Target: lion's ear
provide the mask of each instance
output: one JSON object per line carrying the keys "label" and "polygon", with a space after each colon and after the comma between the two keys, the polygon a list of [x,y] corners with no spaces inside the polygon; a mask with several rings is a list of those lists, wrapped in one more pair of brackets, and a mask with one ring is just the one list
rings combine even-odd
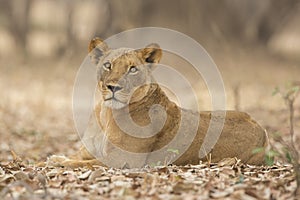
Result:
{"label": "lion's ear", "polygon": [[155,43],[153,43],[146,46],[146,47],[140,50],[141,55],[142,53],[142,58],[143,58],[145,62],[150,63],[159,63],[160,60],[162,56],[162,51],[159,45]]}
{"label": "lion's ear", "polygon": [[88,48],[88,50],[92,63],[96,65],[97,65],[100,59],[104,54],[109,49],[106,43],[101,40],[100,38],[96,37],[90,41]]}

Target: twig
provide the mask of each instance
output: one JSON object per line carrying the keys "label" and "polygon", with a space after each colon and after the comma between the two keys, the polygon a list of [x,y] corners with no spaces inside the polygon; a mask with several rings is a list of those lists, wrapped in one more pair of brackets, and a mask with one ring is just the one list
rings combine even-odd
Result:
{"label": "twig", "polygon": [[233,89],[234,96],[235,106],[235,110],[238,110],[236,111],[240,110],[240,85],[238,84],[236,84]]}
{"label": "twig", "polygon": [[299,157],[299,153],[295,145],[294,138],[294,110],[295,112],[294,105],[295,101],[300,91],[299,86],[296,87],[296,85],[291,85],[295,87],[291,87],[286,93],[282,93],[277,87],[277,90],[280,94],[284,100],[289,110],[289,118],[290,132],[289,130],[290,136],[290,145],[286,144],[282,142],[284,140],[281,140],[281,144],[282,144],[291,152],[292,158],[292,162],[296,178],[297,187],[295,191],[295,197],[300,200],[300,170]]}

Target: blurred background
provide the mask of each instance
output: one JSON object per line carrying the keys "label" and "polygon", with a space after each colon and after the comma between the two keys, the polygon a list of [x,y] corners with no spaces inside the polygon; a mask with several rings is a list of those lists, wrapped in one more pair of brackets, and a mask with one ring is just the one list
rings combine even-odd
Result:
{"label": "blurred background", "polygon": [[280,56],[297,59],[300,51],[299,28],[298,24],[300,15],[299,1],[295,0],[278,1],[274,0],[245,0],[241,1],[235,0],[210,1],[204,0],[191,0],[187,1],[179,0],[166,0],[162,2],[157,0],[147,0],[143,1],[131,0],[126,1],[116,0],[89,0],[85,1],[79,0],[60,0],[56,1],[48,0],[1,0],[0,17],[1,34],[0,47],[1,57],[8,56],[17,51],[25,56],[44,57],[54,57],[80,53],[86,45],[90,38],[96,35],[106,38],[114,34],[131,28],[147,26],[155,26],[168,28],[180,31],[192,37],[208,48],[213,45],[220,49],[227,43],[233,43],[242,47],[246,45],[257,45],[265,47],[268,52],[276,53]]}
{"label": "blurred background", "polygon": [[[287,129],[285,104],[280,97],[271,95],[275,87],[293,83],[299,84],[300,80],[300,2],[296,0],[241,0],[142,0],[56,0],[0,0],[0,89],[1,93],[0,104],[0,161],[10,158],[9,150],[14,150],[19,154],[27,157],[31,161],[43,159],[52,154],[72,154],[79,148],[80,144],[72,119],[72,90],[77,71],[81,63],[87,54],[87,46],[91,38],[98,36],[104,39],[125,30],[133,28],[150,26],[168,28],[182,32],[195,39],[205,48],[217,65],[224,80],[227,96],[227,107],[248,112],[270,131],[277,130],[285,132]],[[202,101],[204,111],[209,109],[209,96],[203,95]],[[296,114],[297,120],[296,127],[299,131],[299,101],[298,99]]]}

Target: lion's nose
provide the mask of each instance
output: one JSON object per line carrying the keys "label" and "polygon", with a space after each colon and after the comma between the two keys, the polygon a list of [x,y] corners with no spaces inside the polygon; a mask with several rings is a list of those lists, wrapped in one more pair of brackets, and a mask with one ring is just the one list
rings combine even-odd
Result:
{"label": "lion's nose", "polygon": [[122,89],[123,88],[117,85],[107,85],[107,88],[112,92],[116,92]]}

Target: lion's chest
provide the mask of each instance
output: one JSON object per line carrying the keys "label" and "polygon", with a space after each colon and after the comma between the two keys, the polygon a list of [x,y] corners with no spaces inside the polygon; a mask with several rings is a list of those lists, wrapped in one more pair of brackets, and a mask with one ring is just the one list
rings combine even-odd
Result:
{"label": "lion's chest", "polygon": [[[141,117],[142,118],[136,119],[131,119],[129,120],[133,120],[129,123],[127,118],[121,120],[121,119],[117,120],[113,118],[113,119],[109,121],[107,126],[106,127],[105,132],[108,137],[108,139],[111,143],[117,147],[127,151],[138,153],[143,153],[150,152],[152,148],[152,147],[156,140],[156,136],[150,137],[142,137],[144,129],[142,128],[147,125],[147,120],[146,120]],[[131,124],[132,122],[133,126],[127,124]]]}

